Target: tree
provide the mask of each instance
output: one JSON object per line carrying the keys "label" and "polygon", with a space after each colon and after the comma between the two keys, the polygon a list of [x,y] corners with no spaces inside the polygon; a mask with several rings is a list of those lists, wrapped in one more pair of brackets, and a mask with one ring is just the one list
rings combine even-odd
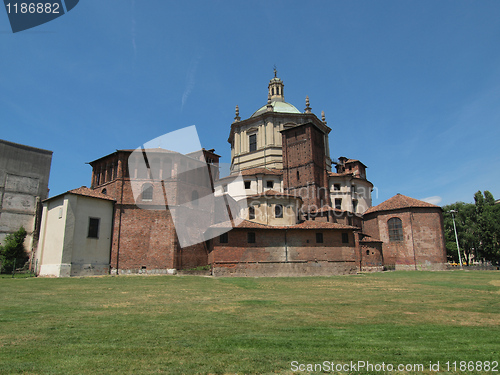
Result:
{"label": "tree", "polygon": [[444,218],[444,227],[448,260],[458,262],[458,255],[453,224],[452,215],[448,212],[455,209],[455,220],[459,244],[461,252],[464,255],[463,260],[469,264],[472,255],[476,261],[489,261],[495,264],[500,264],[500,205],[496,204],[493,195],[488,191],[478,191],[474,196],[474,203],[468,203],[458,202],[442,207],[445,213]]}
{"label": "tree", "polygon": [[28,255],[24,247],[24,241],[27,234],[23,226],[16,232],[6,236],[4,241],[4,245],[0,247],[0,261],[2,265],[2,272],[7,273],[12,273],[15,267],[19,268],[24,266],[28,259]]}
{"label": "tree", "polygon": [[461,252],[464,256],[463,262],[464,260],[469,265],[471,256],[477,259],[476,251],[478,244],[476,217],[476,209],[474,204],[461,202],[457,202],[443,207],[445,213],[444,218],[445,240],[448,260],[458,263],[459,260],[456,242],[452,215],[448,212],[452,210],[458,211],[454,214],[458,240]]}
{"label": "tree", "polygon": [[484,191],[484,196],[479,190],[474,196],[477,218],[478,234],[479,244],[478,248],[480,256],[486,260],[490,261],[494,264],[500,264],[500,206],[495,204],[494,196],[488,191]]}

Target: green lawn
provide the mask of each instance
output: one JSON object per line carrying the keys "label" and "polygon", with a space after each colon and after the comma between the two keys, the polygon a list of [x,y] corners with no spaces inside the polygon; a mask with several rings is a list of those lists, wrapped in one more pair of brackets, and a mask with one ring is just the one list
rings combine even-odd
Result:
{"label": "green lawn", "polygon": [[[302,278],[213,278],[190,276],[130,276],[60,279],[32,278],[0,278],[0,374],[182,374],[209,373],[213,374],[292,373],[292,360],[299,364],[367,362],[373,364],[423,364],[428,375],[430,363],[440,362],[441,375],[446,368],[445,363],[457,361],[457,374],[471,371],[459,371],[460,361],[500,361],[500,273],[494,271],[448,272],[390,272],[349,276]],[[368,373],[357,368],[350,373]]]}

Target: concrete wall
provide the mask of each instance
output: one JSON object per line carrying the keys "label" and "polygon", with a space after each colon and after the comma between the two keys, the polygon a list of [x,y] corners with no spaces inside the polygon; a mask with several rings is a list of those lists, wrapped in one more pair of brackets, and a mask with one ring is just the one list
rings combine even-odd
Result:
{"label": "concrete wall", "polygon": [[63,273],[67,273],[68,265],[62,265],[62,258],[64,243],[64,239],[66,232],[67,202],[63,195],[58,198],[44,203],[43,208],[40,237],[36,254],[36,259],[35,264],[37,274],[42,275],[59,276]]}
{"label": "concrete wall", "polygon": [[[67,202],[72,206],[67,210],[73,213],[74,227],[71,257],[67,254],[66,258],[66,248],[63,255],[63,263],[67,258],[71,263],[71,276],[101,275],[109,273],[110,254],[113,218],[113,202],[84,196],[70,195]],[[89,238],[88,234],[89,218],[99,218],[100,222],[98,238]],[[66,225],[70,226],[69,217]],[[64,241],[69,245],[70,241]]]}
{"label": "concrete wall", "polygon": [[39,202],[48,197],[48,185],[52,153],[53,152],[0,140],[0,244],[6,236],[17,231],[22,225],[28,233],[25,243],[26,250],[31,251],[37,240],[41,215],[41,206]]}

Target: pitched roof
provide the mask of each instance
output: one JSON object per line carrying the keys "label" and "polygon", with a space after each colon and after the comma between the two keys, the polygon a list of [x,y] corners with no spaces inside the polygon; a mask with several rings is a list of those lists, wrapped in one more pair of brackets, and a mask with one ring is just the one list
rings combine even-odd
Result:
{"label": "pitched roof", "polygon": [[286,226],[275,226],[262,224],[254,222],[247,220],[244,220],[235,227],[233,222],[228,221],[212,225],[210,228],[232,228],[234,227],[240,229],[269,229],[273,230],[284,229],[327,229],[350,230],[358,230],[359,228],[352,226],[336,223],[327,222],[323,222],[308,220],[298,224]]}
{"label": "pitched roof", "polygon": [[419,200],[399,194],[398,194],[374,207],[369,208],[364,214],[365,215],[375,212],[383,211],[387,211],[408,208],[412,208],[416,207],[421,208],[429,207],[442,209],[441,207]]}
{"label": "pitched roof", "polygon": [[106,200],[114,201],[116,200],[111,197],[101,193],[96,190],[91,189],[84,186],[81,187],[76,189],[69,190],[68,193],[69,193],[82,196],[86,196],[90,197],[103,199]]}
{"label": "pitched roof", "polygon": [[111,201],[116,201],[113,198],[104,194],[100,193],[96,190],[91,189],[84,186],[82,186],[82,187],[70,190],[64,193],[59,194],[55,196],[48,198],[43,201],[44,202],[51,200],[55,198],[60,197],[66,194],[72,194],[81,196],[85,196],[95,198]]}

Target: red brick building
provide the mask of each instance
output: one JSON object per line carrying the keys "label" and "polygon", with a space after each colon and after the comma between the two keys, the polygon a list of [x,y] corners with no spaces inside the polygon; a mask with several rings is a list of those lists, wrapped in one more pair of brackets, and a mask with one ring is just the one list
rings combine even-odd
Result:
{"label": "red brick building", "polygon": [[[443,227],[442,209],[438,206],[402,195],[397,195],[378,205],[367,210],[363,216],[363,233],[368,234],[371,238],[380,239],[382,243],[382,249],[383,265],[388,269],[443,269],[446,263],[446,252]],[[379,262],[380,254],[369,254],[367,257],[374,255]]]}
{"label": "red brick building", "polygon": [[[203,207],[194,207],[197,201],[194,197],[202,197],[213,192],[213,185],[206,183],[212,180],[211,176],[201,178],[204,173],[215,171],[212,165],[217,164],[220,157],[211,150],[204,150],[200,153],[188,156],[158,148],[146,151],[148,158],[146,165],[144,160],[133,155],[134,150],[120,150],[91,162],[92,170],[92,183],[91,188],[111,197],[116,201],[114,216],[110,268],[112,273],[172,273],[176,270],[195,267],[207,264],[208,250],[204,241],[192,246],[181,248],[172,217],[172,212],[182,210],[181,214],[195,221],[198,215],[190,215],[190,209],[203,210]],[[179,174],[182,166],[184,172]]]}
{"label": "red brick building", "polygon": [[[116,203],[114,207],[110,263],[110,273],[174,273],[178,270],[210,265],[215,276],[290,276],[347,274],[362,271],[381,271],[384,267],[390,269],[440,269],[446,261],[441,208],[412,198],[398,195],[375,207],[371,207],[372,184],[366,177],[366,166],[359,160],[342,157],[333,163],[336,169],[333,173],[329,145],[329,131],[323,112],[320,120],[312,111],[307,97],[304,112],[284,100],[284,84],[276,75],[269,83],[267,104],[242,121],[237,106],[228,141],[231,146],[231,176],[219,179],[218,173],[219,156],[211,149],[185,155],[163,149],[119,150],[92,162],[92,189],[113,199]],[[202,197],[213,196],[219,205],[210,205]],[[198,239],[189,246],[184,246],[189,239]],[[206,216],[214,221],[206,225]]]}

